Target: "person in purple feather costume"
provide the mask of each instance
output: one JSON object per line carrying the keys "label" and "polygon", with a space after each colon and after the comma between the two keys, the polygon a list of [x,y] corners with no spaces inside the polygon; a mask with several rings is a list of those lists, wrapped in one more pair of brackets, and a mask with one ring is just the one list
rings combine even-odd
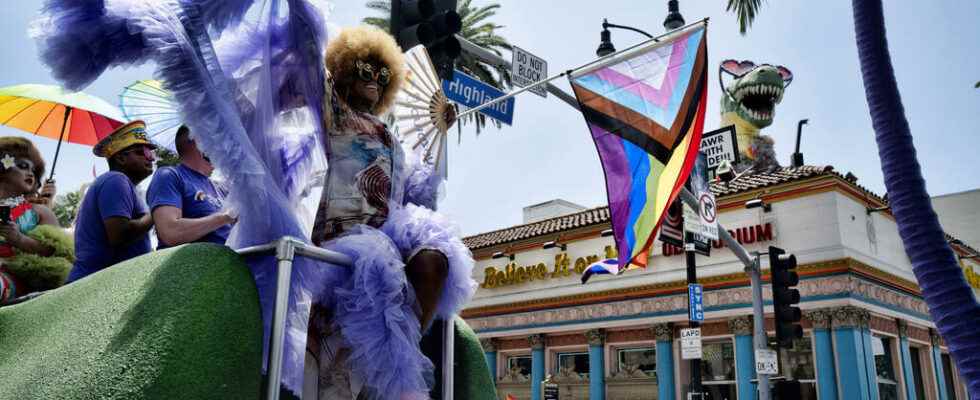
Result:
{"label": "person in purple feather costume", "polygon": [[[438,177],[430,167],[417,162],[403,152],[398,140],[379,118],[392,104],[405,77],[404,61],[401,51],[389,34],[372,27],[346,28],[327,45],[325,61],[329,88],[325,91],[323,117],[329,168],[312,235],[313,242],[324,247],[355,255],[355,268],[344,286],[333,293],[333,309],[314,306],[308,344],[319,363],[319,398],[356,398],[361,391],[372,397],[388,397],[392,394],[377,393],[387,385],[370,383],[387,372],[372,369],[385,366],[370,359],[407,356],[420,362],[413,378],[417,389],[401,393],[400,398],[426,398],[431,379],[432,364],[419,354],[418,346],[391,349],[392,353],[370,350],[384,348],[386,339],[362,333],[382,329],[360,318],[360,311],[385,313],[392,316],[386,323],[397,323],[411,342],[417,343],[435,316],[450,318],[474,292],[475,282],[470,278],[474,260],[449,223],[433,211]],[[395,309],[381,310],[371,304],[391,307]],[[405,363],[393,360],[392,365]]]}
{"label": "person in purple feather costume", "polygon": [[[354,398],[394,400],[427,398],[433,381],[433,364],[419,350],[420,337],[433,318],[450,318],[472,297],[476,286],[471,276],[474,261],[447,219],[434,212],[440,176],[400,147],[399,141],[378,118],[390,105],[404,76],[400,51],[387,34],[368,28],[352,28],[328,42],[322,10],[313,0],[47,0],[32,34],[38,41],[40,58],[69,89],[82,89],[108,69],[154,62],[157,76],[173,94],[183,120],[198,136],[194,139],[226,177],[230,192],[226,203],[241,214],[226,243],[236,250],[290,236],[342,253],[356,261],[349,269],[302,257],[294,259],[286,321],[281,386],[294,394],[308,394],[303,398]],[[268,357],[277,260],[271,256],[248,260],[263,312],[264,357]],[[300,204],[320,153],[329,161],[326,188],[314,237],[304,227]],[[323,391],[304,378],[304,370],[317,363]],[[263,4],[255,23],[245,21],[247,13],[257,3]],[[316,348],[315,362],[303,362],[308,343]],[[311,319],[311,303],[317,310]]]}

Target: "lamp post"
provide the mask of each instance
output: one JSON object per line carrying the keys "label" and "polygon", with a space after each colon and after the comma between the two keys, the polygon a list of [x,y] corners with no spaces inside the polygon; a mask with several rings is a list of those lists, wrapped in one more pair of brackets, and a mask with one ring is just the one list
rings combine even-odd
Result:
{"label": "lamp post", "polygon": [[651,39],[655,38],[645,31],[632,27],[608,23],[607,19],[604,19],[602,25],[603,29],[600,35],[600,44],[596,52],[597,56],[602,57],[614,53],[616,50],[611,41],[611,34],[608,28],[616,28],[634,31],[639,33]]}
{"label": "lamp post", "polygon": [[798,123],[798,129],[796,141],[795,152],[793,153],[791,163],[793,167],[801,167],[804,163],[803,159],[803,155],[800,151],[800,147],[801,135],[803,125],[808,124],[808,119],[801,119]]}

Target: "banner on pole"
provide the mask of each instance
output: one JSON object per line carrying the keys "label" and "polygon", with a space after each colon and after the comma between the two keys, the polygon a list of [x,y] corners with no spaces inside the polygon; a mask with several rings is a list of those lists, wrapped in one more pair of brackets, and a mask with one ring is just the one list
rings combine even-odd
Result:
{"label": "banner on pole", "polygon": [[700,23],[671,35],[666,39],[649,43],[614,56],[569,75],[569,80],[596,145],[605,174],[607,194],[612,227],[619,256],[620,271],[632,264],[645,267],[654,240],[670,205],[678,195],[694,163],[702,134],[707,88],[707,73],[706,24]]}

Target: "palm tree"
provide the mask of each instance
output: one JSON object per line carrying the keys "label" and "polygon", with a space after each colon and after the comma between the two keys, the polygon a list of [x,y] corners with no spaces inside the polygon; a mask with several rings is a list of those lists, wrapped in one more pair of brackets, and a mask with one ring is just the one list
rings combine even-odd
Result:
{"label": "palm tree", "polygon": [[[487,20],[495,15],[501,5],[495,4],[479,7],[471,5],[472,0],[460,0],[457,6],[457,11],[462,20],[462,28],[459,35],[475,44],[491,51],[499,56],[503,56],[502,50],[511,50],[511,46],[506,39],[495,32],[504,26],[495,24]],[[508,69],[484,63],[475,57],[464,52],[456,61],[456,67],[467,74],[475,77],[501,90],[506,90],[512,87],[511,73]],[[367,7],[382,14],[382,17],[368,17],[363,19],[364,23],[376,26],[386,31],[390,31],[391,0],[371,0],[366,3]],[[459,124],[472,123],[474,115],[478,134],[486,123],[486,118],[483,114],[477,113],[464,118]],[[500,128],[500,122],[493,120],[495,125]]]}
{"label": "palm tree", "polygon": [[66,228],[71,227],[76,217],[81,201],[83,193],[83,188],[75,191],[69,192],[57,198],[52,210],[58,220],[61,227]]}
{"label": "palm tree", "polygon": [[[926,190],[894,74],[887,43],[881,0],[852,0],[855,33],[865,91],[876,139],[889,201],[905,250],[911,261],[914,273],[937,329],[945,340],[960,372],[966,379],[971,392],[976,396],[980,391],[980,327],[980,307],[945,237]],[[737,13],[743,35],[756,14],[763,0],[729,0],[728,10]]]}

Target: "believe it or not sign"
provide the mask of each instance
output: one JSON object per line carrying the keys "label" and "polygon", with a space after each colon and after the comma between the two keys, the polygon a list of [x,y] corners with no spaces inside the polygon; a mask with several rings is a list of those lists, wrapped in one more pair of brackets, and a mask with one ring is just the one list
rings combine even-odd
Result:
{"label": "believe it or not sign", "polygon": [[681,329],[681,358],[686,360],[695,359],[702,359],[702,351],[701,332],[700,328],[688,328],[686,329]]}
{"label": "believe it or not sign", "polygon": [[[491,101],[506,94],[491,86],[458,70],[454,70],[452,81],[442,80],[442,86],[447,98],[463,106],[472,108]],[[501,101],[478,111],[503,123],[511,125],[513,121],[515,99],[512,97],[506,100]]]}
{"label": "believe it or not sign", "polygon": [[703,133],[699,151],[706,155],[707,167],[709,171],[714,171],[722,162],[727,160],[733,166],[739,162],[739,156],[736,133],[734,125],[732,125],[712,131]]}
{"label": "believe it or not sign", "polygon": [[[511,74],[513,83],[518,86],[525,87],[547,78],[547,62],[543,59],[532,54],[518,47],[512,46],[512,69]],[[530,91],[542,97],[547,97],[547,93],[544,86],[538,86],[530,89]]]}
{"label": "believe it or not sign", "polygon": [[757,374],[772,375],[778,375],[778,362],[777,353],[775,350],[767,349],[755,349],[755,366]]}
{"label": "believe it or not sign", "polygon": [[699,284],[689,284],[689,290],[688,294],[689,300],[689,321],[704,322],[703,294],[703,287]]}

